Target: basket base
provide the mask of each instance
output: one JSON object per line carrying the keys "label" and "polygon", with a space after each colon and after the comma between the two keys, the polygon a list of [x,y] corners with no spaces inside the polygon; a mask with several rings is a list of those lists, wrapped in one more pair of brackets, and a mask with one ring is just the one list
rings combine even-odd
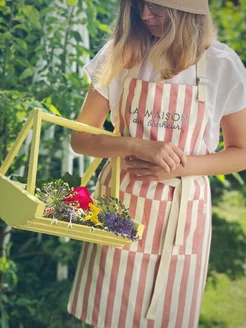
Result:
{"label": "basket base", "polygon": [[68,237],[72,239],[94,243],[109,246],[114,246],[118,247],[128,245],[132,243],[130,239],[115,235],[114,233],[96,229],[92,232],[90,231],[90,227],[84,226],[77,224],[72,224],[72,228],[68,228],[68,222],[58,221],[58,223],[54,225],[51,224],[52,220],[45,218],[35,218],[31,220],[24,224],[19,226],[14,226],[14,228],[30,231],[48,234],[51,235],[64,237]]}

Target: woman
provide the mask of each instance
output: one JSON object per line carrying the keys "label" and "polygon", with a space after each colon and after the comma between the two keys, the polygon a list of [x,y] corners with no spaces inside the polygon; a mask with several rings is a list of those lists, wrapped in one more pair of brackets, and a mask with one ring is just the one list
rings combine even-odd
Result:
{"label": "woman", "polygon": [[[244,66],[235,52],[227,46],[215,40],[213,25],[210,16],[207,0],[157,0],[145,1],[121,0],[117,23],[112,38],[91,62],[85,66],[91,85],[77,121],[101,128],[109,111],[115,128],[120,130],[122,137],[73,133],[71,143],[76,152],[97,157],[123,157],[120,184],[120,198],[130,209],[130,214],[145,225],[144,238],[128,247],[116,248],[85,243],[82,248],[75,279],[67,310],[82,321],[100,328],[143,328],[147,327],[190,328],[197,327],[202,297],[205,285],[210,247],[211,233],[211,202],[208,175],[228,174],[246,168],[246,74]],[[102,170],[97,186],[96,195],[110,193],[111,165],[109,161]],[[225,149],[214,154],[218,144],[220,125],[222,126]]]}

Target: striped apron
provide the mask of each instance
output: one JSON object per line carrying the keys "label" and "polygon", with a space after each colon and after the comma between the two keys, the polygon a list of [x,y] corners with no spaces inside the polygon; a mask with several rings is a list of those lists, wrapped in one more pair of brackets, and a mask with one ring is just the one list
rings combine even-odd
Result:
{"label": "striped apron", "polygon": [[[121,248],[117,248],[87,243],[83,244],[73,285],[68,304],[68,312],[87,323],[100,328],[194,328],[198,326],[200,308],[206,280],[211,236],[211,202],[208,176],[190,176],[153,182],[143,182],[122,167],[120,181],[120,198],[130,210],[130,215],[136,220],[144,224],[145,228],[142,240]],[[122,135],[152,140],[169,141],[181,148],[188,155],[204,155],[208,153],[204,140],[208,119],[206,108],[206,71],[204,54],[196,66],[198,86],[146,82],[135,78],[138,67],[131,70],[125,81],[120,103],[119,127]],[[97,185],[95,197],[104,194],[110,194],[111,164],[109,160],[101,172]]]}

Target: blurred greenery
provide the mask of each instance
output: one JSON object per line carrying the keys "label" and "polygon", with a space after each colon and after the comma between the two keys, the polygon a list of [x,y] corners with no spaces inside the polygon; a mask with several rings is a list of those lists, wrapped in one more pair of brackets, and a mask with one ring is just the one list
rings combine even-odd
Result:
{"label": "blurred greenery", "polygon": [[[67,0],[63,6],[58,1],[46,0],[0,0],[0,164],[6,156],[30,111],[35,107],[72,119],[78,114],[88,87],[88,81],[81,73],[81,69],[88,56],[92,57],[106,41],[115,16],[116,8],[116,0]],[[58,238],[14,229],[8,233],[5,222],[0,221],[0,319],[2,328],[67,328],[81,327],[81,322],[68,314],[66,308],[80,250],[81,243],[71,240],[67,243]],[[199,328],[244,328],[246,320],[245,310],[246,280],[245,272],[246,258],[246,215],[245,204],[246,188],[244,184],[246,177],[245,171],[237,175],[211,177],[211,184],[214,208],[213,213],[213,235],[208,277]],[[219,40],[226,43],[238,53],[242,60],[246,65],[246,0],[233,1],[211,0],[210,5],[212,15],[218,27]],[[54,140],[43,140],[43,146],[47,151],[39,157],[39,178],[57,179],[61,171],[60,159],[63,142],[68,136],[63,129],[58,129]],[[58,263],[68,264],[69,268],[69,276],[67,280],[57,281],[56,273]],[[26,154],[21,154],[16,160],[9,170],[9,174],[15,173],[24,163],[27,173]],[[90,34],[90,49],[86,48],[83,35],[77,27],[86,25]],[[11,233],[11,238],[5,249],[5,254],[2,249],[4,234]],[[47,124],[43,126],[42,135],[51,126]],[[106,122],[104,127],[111,129],[110,123]],[[219,148],[223,147],[222,139]]]}
{"label": "blurred greenery", "polygon": [[215,327],[224,328],[245,328],[246,318],[245,308],[246,300],[246,243],[246,214],[245,199],[242,193],[236,189],[223,195],[220,200],[220,204],[213,207],[213,224],[211,252],[209,266],[208,278],[203,301],[199,328],[211,328]]}
{"label": "blurred greenery", "polygon": [[[0,159],[0,164],[6,156],[30,111],[35,107],[39,107],[46,111],[73,119],[78,113],[86,93],[88,86],[87,78],[82,74],[82,67],[89,56],[93,57],[104,42],[107,33],[111,32],[110,27],[112,20],[111,14],[115,11],[115,1],[106,1],[102,2],[87,0],[68,0],[62,6],[59,1],[45,0],[0,1]],[[67,313],[67,302],[73,279],[80,249],[82,243],[72,240],[67,243],[62,239],[45,235],[16,230],[7,231],[5,222],[0,221],[0,320],[2,328],[35,327],[39,328],[48,327],[81,327],[81,323]],[[42,130],[42,144],[43,152],[39,157],[38,178],[51,180],[59,177],[61,170],[60,160],[63,142],[69,137],[69,133],[60,127],[56,131],[55,138],[48,140],[44,138],[45,132],[50,128],[50,124],[44,124]],[[10,168],[7,174],[12,174],[25,164],[25,176],[28,168],[26,154],[21,154]],[[57,263],[69,265],[69,280],[57,281]],[[80,27],[87,27],[90,34],[90,47],[86,47],[87,41]],[[3,240],[6,234],[11,234],[11,240],[3,254]]]}
{"label": "blurred greenery", "polygon": [[232,1],[222,0],[210,0],[210,7],[213,19],[217,25],[218,29],[219,40],[227,44],[237,52],[244,64],[246,64],[246,37],[245,33],[246,11],[246,0],[236,0]]}

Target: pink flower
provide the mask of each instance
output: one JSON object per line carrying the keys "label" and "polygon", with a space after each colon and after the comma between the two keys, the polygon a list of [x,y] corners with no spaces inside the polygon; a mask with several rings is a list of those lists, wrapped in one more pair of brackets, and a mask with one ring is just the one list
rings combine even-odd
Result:
{"label": "pink flower", "polygon": [[74,188],[72,192],[69,193],[63,201],[63,202],[68,203],[72,203],[70,204],[76,207],[85,210],[89,210],[89,204],[93,202],[90,196],[88,189],[85,187],[76,187],[78,188]]}
{"label": "pink flower", "polygon": [[45,211],[45,215],[51,215],[55,212],[49,208],[46,208]]}

